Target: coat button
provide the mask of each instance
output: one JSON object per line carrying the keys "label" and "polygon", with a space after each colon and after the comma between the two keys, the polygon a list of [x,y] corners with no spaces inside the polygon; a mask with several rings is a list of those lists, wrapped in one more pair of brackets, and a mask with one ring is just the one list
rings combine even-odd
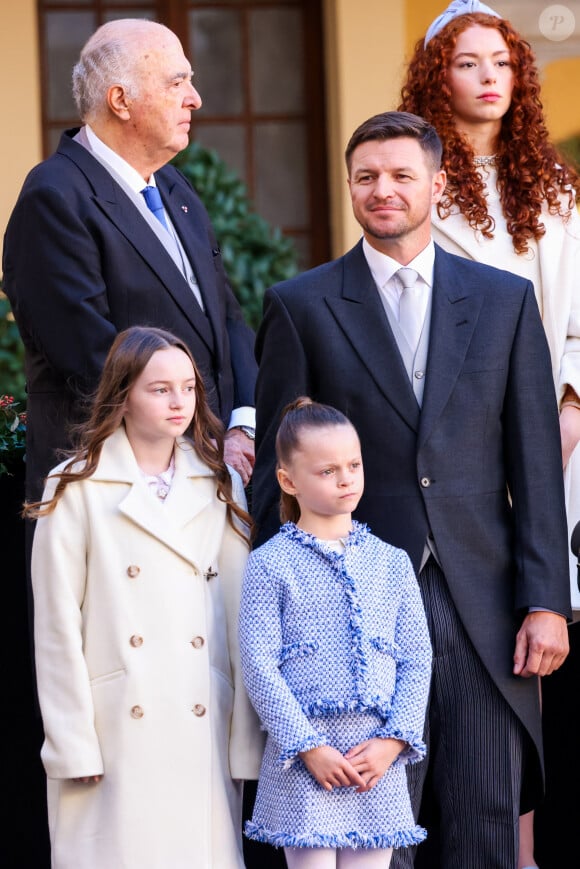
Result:
{"label": "coat button", "polygon": [[191,644],[195,649],[199,649],[203,647],[205,642],[203,637],[199,636],[195,636],[191,642]]}
{"label": "coat button", "polygon": [[142,636],[138,635],[133,635],[130,639],[130,645],[135,648],[136,648],[140,647],[143,643],[144,641]]}
{"label": "coat button", "polygon": [[200,704],[196,704],[193,708],[193,710],[192,710],[197,717],[201,717],[205,715],[206,711],[206,707],[204,705]]}
{"label": "coat button", "polygon": [[431,484],[431,479],[427,477],[422,477],[420,481],[420,485],[424,488],[428,488]]}
{"label": "coat button", "polygon": [[140,572],[140,570],[139,566],[135,565],[130,565],[127,569],[127,574],[130,578],[134,578],[138,576]]}
{"label": "coat button", "polygon": [[144,715],[144,711],[141,706],[137,705],[136,705],[131,708],[131,712],[130,713],[132,718],[137,719],[141,719]]}

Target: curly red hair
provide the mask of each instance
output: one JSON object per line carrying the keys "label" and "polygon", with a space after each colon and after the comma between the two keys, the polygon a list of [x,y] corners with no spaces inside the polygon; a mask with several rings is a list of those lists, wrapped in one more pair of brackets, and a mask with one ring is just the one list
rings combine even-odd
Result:
{"label": "curly red hair", "polygon": [[494,222],[487,210],[484,183],[473,162],[474,151],[467,137],[458,131],[453,118],[447,74],[459,34],[473,25],[494,28],[500,32],[509,50],[514,76],[511,106],[502,121],[497,150],[498,188],[504,214],[515,251],[519,254],[527,252],[529,239],[539,240],[546,232],[540,216],[545,203],[551,213],[561,215],[563,219],[579,199],[580,177],[550,142],[540,97],[540,83],[535,57],[529,44],[514,29],[508,20],[480,13],[467,13],[452,20],[424,46],[424,39],[417,42],[401,92],[400,110],[421,115],[435,127],[443,143],[443,164],[448,178],[446,191],[438,207],[440,217],[448,215],[452,207],[459,208],[471,227],[489,238],[493,237]]}

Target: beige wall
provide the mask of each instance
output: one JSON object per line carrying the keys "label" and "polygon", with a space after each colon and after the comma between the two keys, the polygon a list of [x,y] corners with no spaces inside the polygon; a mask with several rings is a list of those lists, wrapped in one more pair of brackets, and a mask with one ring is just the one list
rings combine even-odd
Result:
{"label": "beige wall", "polygon": [[330,189],[333,256],[339,255],[351,246],[361,234],[352,216],[346,181],[343,153],[351,134],[360,123],[372,115],[394,106],[402,67],[402,49],[405,39],[404,1],[400,0],[357,0],[324,0],[327,67],[328,133],[327,137],[330,161]]}
{"label": "beige wall", "polygon": [[[563,140],[580,133],[580,100],[578,96],[578,90],[580,86],[580,58],[567,58],[554,61],[546,65],[542,78],[542,100],[551,134],[555,141]],[[580,20],[576,26],[580,26]]]}
{"label": "beige wall", "polygon": [[26,174],[41,158],[41,143],[38,59],[35,0],[0,0],[0,122],[1,126],[0,151],[0,241],[4,234],[5,226]]}

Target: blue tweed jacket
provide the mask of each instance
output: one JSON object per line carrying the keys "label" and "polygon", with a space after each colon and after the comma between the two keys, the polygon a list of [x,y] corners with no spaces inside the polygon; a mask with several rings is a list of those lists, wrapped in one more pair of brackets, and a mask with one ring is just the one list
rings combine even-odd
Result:
{"label": "blue tweed jacket", "polygon": [[379,712],[383,723],[371,736],[394,737],[408,744],[395,763],[413,762],[422,759],[426,751],[422,736],[430,681],[432,653],[423,606],[414,572],[407,554],[374,536],[365,525],[354,522],[343,553],[335,552],[291,523],[284,524],[277,535],[251,553],[244,578],[240,615],[240,635],[242,666],[246,689],[266,731],[280,749],[280,763],[291,764],[299,752],[324,744],[327,740],[316,730],[317,717],[369,709]]}

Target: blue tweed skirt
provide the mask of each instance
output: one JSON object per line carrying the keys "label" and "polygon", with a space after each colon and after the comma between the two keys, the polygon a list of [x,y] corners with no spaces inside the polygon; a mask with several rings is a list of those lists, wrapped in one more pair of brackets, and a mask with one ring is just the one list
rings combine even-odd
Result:
{"label": "blue tweed skirt", "polygon": [[[330,792],[321,787],[299,758],[286,770],[280,762],[280,747],[268,736],[262,764],[252,820],[247,822],[244,831],[248,838],[268,843],[276,847],[372,848],[407,847],[421,842],[428,833],[413,820],[404,764],[393,765],[372,790],[361,794],[356,793],[354,787],[335,788]],[[325,736],[328,743],[343,753],[353,746],[367,739],[368,735],[384,724],[379,714],[369,711],[341,713],[313,719],[318,732]]]}

